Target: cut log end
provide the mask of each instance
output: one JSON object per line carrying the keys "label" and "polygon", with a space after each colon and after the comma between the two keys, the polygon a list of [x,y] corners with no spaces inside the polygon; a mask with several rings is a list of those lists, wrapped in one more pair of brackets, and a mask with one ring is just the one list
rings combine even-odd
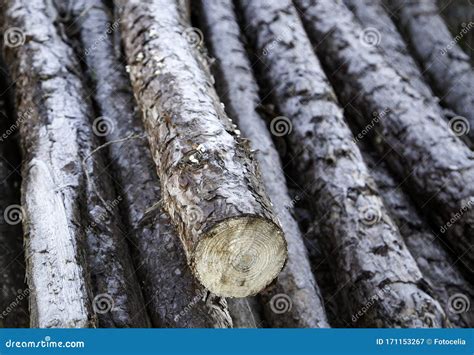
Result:
{"label": "cut log end", "polygon": [[245,297],[256,294],[273,281],[283,267],[286,259],[286,243],[281,229],[271,221],[253,216],[236,217],[224,220],[211,229],[197,245],[194,257],[194,263],[197,277],[206,288],[217,295],[225,297]]}

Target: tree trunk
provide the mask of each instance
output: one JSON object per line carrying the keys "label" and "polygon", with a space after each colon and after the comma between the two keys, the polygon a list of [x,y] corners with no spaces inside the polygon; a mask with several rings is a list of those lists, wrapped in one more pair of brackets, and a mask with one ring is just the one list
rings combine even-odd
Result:
{"label": "tree trunk", "polygon": [[123,8],[121,12],[124,43],[133,87],[139,106],[143,112],[145,125],[161,182],[163,203],[177,229],[183,243],[189,263],[195,275],[205,287],[219,296],[242,297],[258,293],[275,278],[283,267],[286,256],[286,247],[283,234],[276,221],[269,202],[259,180],[259,172],[247,148],[223,110],[215,92],[203,60],[193,46],[200,43],[193,28],[186,28],[178,11],[176,2],[171,0],[121,1]]}
{"label": "tree trunk", "polygon": [[22,204],[24,211],[25,250],[27,263],[27,280],[30,290],[31,327],[86,327],[96,325],[91,311],[85,258],[84,233],[82,228],[81,207],[85,185],[83,171],[80,163],[84,157],[84,148],[90,135],[90,130],[84,116],[81,87],[72,52],[61,39],[48,14],[45,4],[39,0],[6,2],[2,9],[6,28],[15,28],[10,37],[5,36],[4,50],[6,54],[5,58],[16,84],[16,105],[20,113],[30,112],[19,124],[24,165],[22,171]]}
{"label": "tree trunk", "polygon": [[[443,110],[439,105],[439,99],[433,93],[431,89],[424,80],[423,76],[417,64],[410,54],[406,44],[403,40],[396,27],[380,2],[380,0],[344,0],[344,2],[351,10],[364,27],[364,44],[369,46],[373,45],[381,49],[384,55],[384,59],[393,67],[404,80],[409,81],[412,86],[436,109],[439,115],[451,120],[450,127],[456,133],[456,126],[452,126],[458,119],[453,118],[457,115],[450,110]],[[460,134],[459,136],[472,150],[474,147],[474,142],[466,134]]]}
{"label": "tree trunk", "polygon": [[448,129],[436,110],[393,69],[388,64],[376,48],[359,45],[364,31],[341,1],[332,2],[309,0],[296,0],[305,21],[308,32],[314,43],[318,43],[317,51],[346,109],[365,128],[356,136],[356,140],[361,140],[368,134],[376,139],[372,133],[378,132],[382,138],[381,144],[385,150],[383,154],[394,173],[399,175],[400,179],[416,200],[422,210],[430,214],[433,222],[440,232],[440,236],[448,241],[451,247],[470,270],[474,272],[474,254],[472,248],[474,233],[474,186],[474,154]]}
{"label": "tree trunk", "polygon": [[394,13],[394,19],[409,43],[424,72],[429,79],[435,91],[442,100],[446,106],[462,117],[452,118],[451,127],[458,135],[468,135],[474,143],[474,72],[471,66],[469,56],[463,52],[457,43],[457,37],[462,36],[474,29],[474,22],[468,22],[457,36],[452,36],[441,17],[435,0],[395,0],[384,2]]}
{"label": "tree trunk", "polygon": [[[102,2],[98,1],[74,1],[75,13],[83,13],[78,24],[80,37],[85,54],[83,58],[93,81],[94,97],[101,115],[107,118],[108,128],[104,133],[110,154],[113,168],[123,200],[120,204],[130,231],[129,238],[134,247],[139,274],[153,324],[157,327],[228,327],[232,324],[224,301],[212,296],[197,283],[186,264],[186,258],[182,247],[168,217],[157,202],[161,200],[159,182],[139,115],[134,112],[134,102],[129,81],[124,67],[116,56],[114,50],[113,38],[119,30],[117,21],[113,22]],[[87,12],[83,10],[87,7],[91,6]],[[105,38],[98,43],[97,38]]]}
{"label": "tree trunk", "polygon": [[277,108],[286,118],[289,129],[285,132],[295,155],[291,159],[300,178],[301,194],[310,196],[318,221],[319,235],[328,255],[333,261],[333,273],[341,287],[340,294],[347,307],[347,318],[352,317],[355,325],[369,327],[399,327],[443,326],[445,317],[443,310],[424,287],[424,281],[418,267],[406,248],[395,226],[386,212],[349,129],[344,120],[343,113],[313,51],[295,9],[290,1],[262,2],[241,0],[247,33],[265,67],[264,74],[273,88],[272,94]]}
{"label": "tree trunk", "polygon": [[[29,323],[28,304],[29,290],[24,283],[25,271],[21,224],[23,213],[20,204],[20,174],[15,170],[20,163],[19,157],[15,154],[17,147],[15,136],[18,123],[12,121],[7,113],[5,94],[0,99],[0,328],[9,327],[7,328],[27,327]],[[6,88],[1,77],[1,91],[6,92]]]}
{"label": "tree trunk", "polygon": [[344,0],[344,2],[354,14],[364,28],[364,36],[362,40],[364,45],[377,47],[383,52],[385,60],[407,81],[434,106],[439,110],[439,114],[442,115],[442,109],[438,106],[439,99],[435,97],[431,89],[424,80],[423,76],[417,64],[409,52],[408,48],[393,22],[381,4],[379,0]]}
{"label": "tree trunk", "polygon": [[474,310],[469,308],[469,300],[474,299],[474,290],[469,281],[465,279],[455,265],[456,261],[446,252],[429,227],[413,206],[409,197],[399,188],[399,183],[389,174],[386,164],[378,160],[365,146],[362,150],[366,162],[382,196],[389,212],[396,222],[408,248],[433,291],[434,296],[441,304],[452,325],[463,328],[473,327],[474,322]]}
{"label": "tree trunk", "polygon": [[[217,90],[224,102],[230,117],[236,122],[244,137],[250,140],[252,148],[257,152],[256,157],[262,172],[262,180],[283,229],[288,246],[288,261],[276,283],[262,293],[266,318],[271,327],[328,327],[321,296],[312,272],[301,232],[296,221],[290,212],[292,201],[289,195],[279,156],[265,123],[256,110],[259,105],[258,87],[253,76],[251,66],[240,38],[240,31],[231,1],[204,1],[199,2],[202,22],[207,42],[216,61]],[[282,305],[286,308],[278,309]]]}

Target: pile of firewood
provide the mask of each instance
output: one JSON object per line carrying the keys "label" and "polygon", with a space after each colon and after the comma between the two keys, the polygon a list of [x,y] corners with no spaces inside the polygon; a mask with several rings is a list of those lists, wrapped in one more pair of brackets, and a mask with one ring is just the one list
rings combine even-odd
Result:
{"label": "pile of firewood", "polygon": [[434,0],[195,0],[5,0],[0,8],[2,51],[0,146],[0,327],[473,327],[472,300],[474,296],[474,75],[470,59],[458,43],[474,26],[474,22],[465,23],[459,35],[450,33]]}

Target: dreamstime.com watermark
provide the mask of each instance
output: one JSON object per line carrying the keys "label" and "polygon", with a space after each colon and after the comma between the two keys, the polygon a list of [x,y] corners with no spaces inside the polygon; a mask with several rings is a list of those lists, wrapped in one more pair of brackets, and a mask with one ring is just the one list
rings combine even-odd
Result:
{"label": "dreamstime.com watermark", "polygon": [[85,341],[53,341],[50,336],[46,336],[44,339],[36,341],[28,341],[12,339],[7,340],[4,345],[8,349],[16,349],[39,348],[85,348]]}
{"label": "dreamstime.com watermark", "polygon": [[386,108],[381,112],[380,113],[374,112],[373,114],[373,118],[357,135],[353,140],[356,144],[358,142],[366,136],[375,126],[378,123],[390,112],[390,108]]}
{"label": "dreamstime.com watermark", "polygon": [[464,204],[460,210],[452,216],[450,220],[446,222],[443,226],[440,227],[440,233],[444,233],[451,227],[460,219],[461,219],[464,214],[465,213],[470,209],[471,209],[474,204],[474,200],[470,199],[466,204]]}
{"label": "dreamstime.com watermark", "polygon": [[383,298],[385,294],[389,293],[392,289],[388,286],[384,286],[381,290],[377,290],[375,295],[371,296],[367,301],[365,305],[356,313],[352,315],[352,322],[356,322],[369,311],[370,308],[378,301]]}
{"label": "dreamstime.com watermark", "polygon": [[464,25],[460,32],[453,38],[449,44],[440,51],[440,53],[442,56],[446,55],[448,51],[452,49],[457,43],[461,41],[465,34],[466,35],[473,27],[474,29],[474,22],[470,21],[468,24],[464,24]]}
{"label": "dreamstime.com watermark", "polygon": [[27,288],[28,289],[21,290],[21,289],[17,291],[17,295],[15,299],[0,313],[0,320],[2,320],[8,316],[18,305],[22,303],[23,300],[27,299],[28,295],[30,294],[30,290]]}
{"label": "dreamstime.com watermark", "polygon": [[28,108],[24,113],[19,114],[18,119],[9,127],[8,127],[6,131],[0,134],[0,142],[2,142],[5,140],[14,133],[18,129],[22,122],[30,118],[30,117],[33,112],[32,108]]}

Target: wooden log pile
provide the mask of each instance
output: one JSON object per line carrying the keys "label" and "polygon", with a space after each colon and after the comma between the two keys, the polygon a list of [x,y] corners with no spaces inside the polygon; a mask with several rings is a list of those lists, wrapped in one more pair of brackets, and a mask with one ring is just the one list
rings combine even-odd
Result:
{"label": "wooden log pile", "polygon": [[417,327],[474,327],[474,266],[474,141],[472,60],[456,42],[434,0],[300,0],[262,1],[240,0],[63,0],[10,0],[0,6],[1,49],[0,66],[0,327],[99,327],[238,328]]}

